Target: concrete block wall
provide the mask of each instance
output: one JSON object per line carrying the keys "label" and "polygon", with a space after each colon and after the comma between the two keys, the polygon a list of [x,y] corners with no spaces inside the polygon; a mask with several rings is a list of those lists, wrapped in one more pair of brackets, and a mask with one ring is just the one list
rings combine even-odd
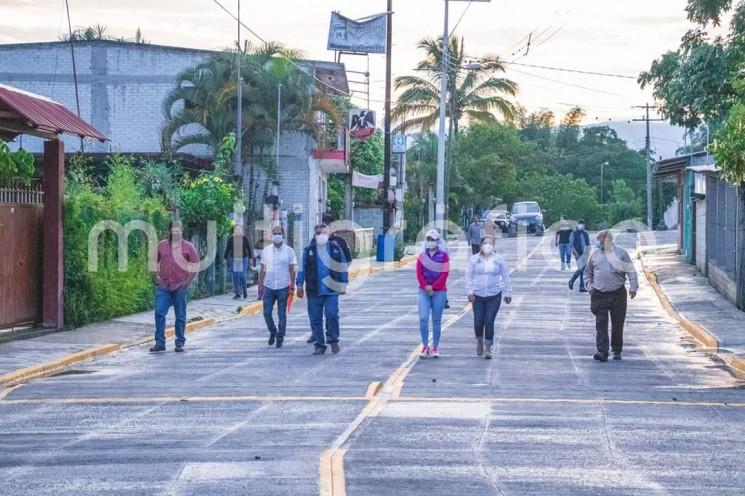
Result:
{"label": "concrete block wall", "polygon": [[[178,74],[185,69],[206,61],[213,52],[209,51],[106,41],[77,42],[75,50],[81,117],[109,137],[112,141],[103,143],[85,141],[85,150],[91,152],[108,152],[113,151],[147,153],[161,152],[161,130],[164,122],[163,101],[168,92],[173,88]],[[61,103],[76,113],[76,105],[70,45],[63,42],[38,43],[0,45],[0,82],[49,97]],[[23,148],[33,152],[42,152],[41,139],[23,137]],[[66,152],[80,151],[80,139],[72,137],[64,137]],[[210,153],[205,147],[193,147],[185,152],[203,156]]]}

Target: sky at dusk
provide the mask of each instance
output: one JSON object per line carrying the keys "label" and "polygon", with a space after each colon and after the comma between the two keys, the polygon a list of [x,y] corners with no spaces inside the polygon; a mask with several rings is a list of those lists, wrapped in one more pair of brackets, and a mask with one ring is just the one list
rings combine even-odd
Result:
{"label": "sky at dusk", "polygon": [[[522,64],[551,66],[635,76],[665,51],[677,47],[681,37],[690,26],[685,17],[685,0],[626,0],[622,2],[602,0],[494,0],[490,3],[451,2],[451,29],[468,7],[457,27],[457,34],[465,39],[467,53],[474,56],[495,54]],[[151,43],[208,49],[220,49],[231,45],[237,36],[235,22],[211,0],[69,0],[73,27],[100,24],[107,26],[109,34],[131,38],[139,27]],[[519,102],[530,110],[548,108],[561,115],[574,104],[587,109],[587,123],[627,119],[638,115],[631,107],[652,99],[649,92],[641,91],[634,79],[610,78],[558,72],[509,64],[507,76],[520,84]],[[306,57],[330,61],[334,54],[325,49],[330,11],[337,10],[348,17],[357,18],[384,11],[386,2],[382,0],[242,0],[242,17],[244,22],[266,39],[280,41],[290,47],[301,49]],[[63,0],[0,0],[0,43],[29,42],[55,40],[67,30]],[[393,64],[394,76],[410,74],[420,56],[415,43],[424,36],[436,36],[442,32],[443,0],[394,0],[394,41]],[[375,55],[371,57],[372,107],[382,109],[384,70],[383,55]],[[351,70],[366,70],[366,58],[349,56],[343,60]],[[532,32],[536,41],[526,57],[520,41]],[[235,11],[238,0],[222,0],[227,9]],[[358,94],[354,100],[362,106],[366,98]],[[244,29],[241,36],[251,39],[251,35]]]}

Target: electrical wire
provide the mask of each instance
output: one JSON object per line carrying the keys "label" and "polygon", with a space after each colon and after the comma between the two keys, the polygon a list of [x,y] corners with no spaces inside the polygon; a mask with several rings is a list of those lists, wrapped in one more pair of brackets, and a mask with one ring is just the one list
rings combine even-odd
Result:
{"label": "electrical wire", "polygon": [[449,37],[452,37],[456,30],[468,11],[472,4],[472,0],[468,0],[468,3],[464,9],[464,10],[449,34]]}
{"label": "electrical wire", "polygon": [[612,96],[625,97],[626,95],[610,92],[590,87],[575,84],[542,76],[527,72],[514,69],[513,68],[513,72],[548,81],[558,84],[574,87],[585,90],[604,94]]}
{"label": "electrical wire", "polygon": [[[282,53],[278,53],[277,55],[285,59],[302,73],[310,77],[322,85],[331,90],[344,96],[351,97],[352,95],[337,88],[332,86],[319,78],[316,75],[309,72],[299,64]],[[265,44],[269,43],[257,33],[242,21],[240,20],[218,0],[212,0],[218,7],[236,21],[250,33],[260,41]]]}
{"label": "electrical wire", "polygon": [[514,62],[504,61],[503,64],[510,65],[541,69],[564,72],[588,75],[608,77],[628,79],[636,80],[639,77],[620,74],[608,73],[585,70],[573,69],[557,67],[529,64]]}

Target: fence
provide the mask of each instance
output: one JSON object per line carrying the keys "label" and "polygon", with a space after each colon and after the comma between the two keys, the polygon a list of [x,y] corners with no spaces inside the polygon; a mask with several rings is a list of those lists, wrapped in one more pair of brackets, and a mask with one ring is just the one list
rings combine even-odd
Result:
{"label": "fence", "polygon": [[717,266],[734,279],[737,274],[741,253],[740,245],[743,226],[743,210],[737,187],[720,180],[717,176],[709,176],[707,186],[707,251],[709,263]]}
{"label": "fence", "polygon": [[26,205],[43,205],[43,189],[41,181],[33,181],[30,185],[25,185],[20,183],[2,187],[0,187],[0,203],[10,203]]}

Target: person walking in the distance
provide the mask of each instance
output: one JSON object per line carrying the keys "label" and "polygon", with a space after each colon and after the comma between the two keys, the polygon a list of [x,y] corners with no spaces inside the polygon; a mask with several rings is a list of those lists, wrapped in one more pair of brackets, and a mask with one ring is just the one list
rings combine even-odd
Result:
{"label": "person walking in the distance", "polygon": [[622,359],[623,339],[623,333],[627,307],[627,293],[625,285],[627,278],[629,282],[628,297],[635,299],[638,289],[638,277],[632,261],[627,251],[615,245],[612,234],[608,229],[597,233],[596,249],[592,253],[588,262],[585,278],[591,297],[591,310],[596,318],[596,340],[597,352],[593,359],[603,362],[608,361],[609,353],[608,324],[610,314],[611,330],[610,348],[613,352],[613,359],[618,360]]}
{"label": "person walking in the distance", "polygon": [[561,270],[571,268],[571,257],[572,253],[570,239],[572,233],[572,229],[565,217],[561,216],[555,239],[555,244],[559,250],[561,266]]}
{"label": "person walking in the distance", "polygon": [[[325,353],[327,345],[331,345],[331,352],[335,354],[340,352],[339,340],[340,336],[339,313],[339,295],[345,295],[348,282],[348,262],[340,245],[336,242],[329,239],[329,228],[324,224],[315,225],[315,236],[303,252],[300,269],[297,279],[298,291],[298,297],[304,297],[307,292],[308,300],[308,313],[314,340],[314,355],[321,355]],[[324,316],[326,321],[327,336],[324,335]]]}
{"label": "person walking in the distance", "polygon": [[168,239],[162,240],[157,246],[157,264],[158,268],[154,310],[155,316],[155,345],[150,348],[149,352],[161,352],[166,350],[165,343],[165,332],[166,318],[170,307],[173,306],[175,315],[175,352],[183,352],[185,343],[186,312],[188,287],[198,271],[199,257],[193,244],[182,238],[183,232],[182,223],[178,220],[174,220],[169,225]]}
{"label": "person walking in the distance", "polygon": [[481,227],[478,217],[474,216],[471,223],[468,228],[468,239],[472,249],[472,254],[477,254],[480,250],[480,244],[482,236]]}
{"label": "person walking in the distance", "polygon": [[[269,346],[276,344],[276,348],[281,348],[285,339],[287,319],[287,304],[289,295],[295,291],[295,282],[297,266],[296,252],[284,242],[284,230],[281,225],[277,225],[272,228],[272,243],[263,248],[261,256],[261,269],[259,274],[258,293],[263,303],[263,313],[270,336],[268,342]],[[273,309],[275,301],[277,304],[279,327],[276,326],[273,317]]]}
{"label": "person walking in the distance", "polygon": [[[440,235],[439,231],[433,229],[427,232],[423,252],[418,256],[416,271],[419,288],[418,306],[422,347],[419,358],[425,358],[430,355],[435,358],[439,358],[439,345],[441,334],[441,321],[447,298],[447,289],[446,284],[450,269],[448,253],[439,247]],[[429,346],[429,326],[430,316],[432,323],[432,347]]]}
{"label": "person walking in the distance", "polygon": [[584,221],[580,219],[575,229],[570,233],[569,242],[573,254],[574,254],[577,266],[577,270],[573,274],[568,284],[570,290],[573,290],[575,281],[579,278],[580,282],[579,292],[587,292],[584,277],[585,268],[591,251],[591,247],[589,235],[585,230],[585,226]]}
{"label": "person walking in the distance", "polygon": [[482,356],[486,347],[485,359],[491,359],[494,336],[494,323],[500,308],[503,294],[505,303],[509,305],[512,301],[512,286],[508,266],[502,257],[494,253],[494,238],[486,235],[481,241],[480,253],[472,256],[469,260],[465,275],[465,285],[469,302],[473,304],[474,327],[477,344],[476,350],[477,356]]}
{"label": "person walking in the distance", "polygon": [[250,261],[253,265],[254,258],[253,249],[247,237],[245,236],[243,226],[237,224],[234,229],[234,235],[228,240],[224,256],[224,258],[233,275],[234,295],[234,299],[247,298],[247,287],[246,276]]}

